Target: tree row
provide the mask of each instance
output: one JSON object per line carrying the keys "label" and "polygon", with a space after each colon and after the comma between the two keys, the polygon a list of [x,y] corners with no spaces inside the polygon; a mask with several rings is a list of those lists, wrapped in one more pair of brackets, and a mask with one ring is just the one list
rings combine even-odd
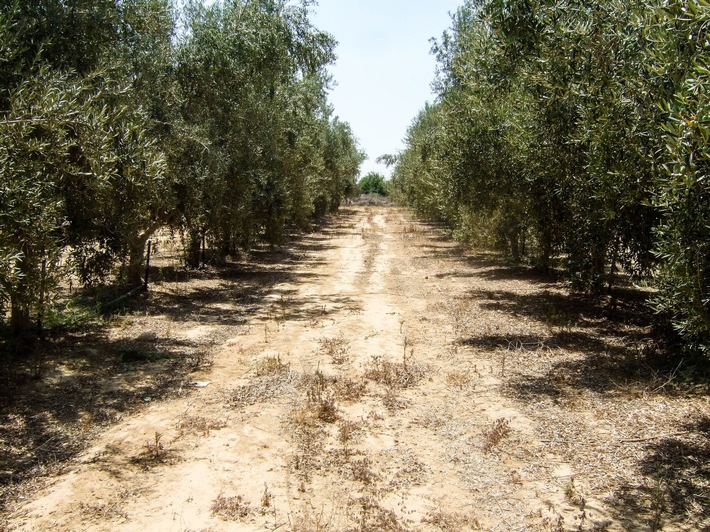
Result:
{"label": "tree row", "polygon": [[363,156],[348,125],[334,117],[326,97],[330,79],[326,67],[335,60],[333,37],[312,27],[307,3],[278,0],[224,0],[205,5],[201,2],[175,3],[171,0],[0,0],[0,310],[9,309],[11,327],[16,333],[33,327],[51,303],[59,285],[71,276],[86,285],[103,283],[119,269],[123,281],[139,284],[147,240],[161,227],[169,226],[183,235],[188,265],[197,266],[204,241],[217,256],[226,257],[262,241],[279,245],[291,229],[307,226],[311,219],[336,209],[355,182]]}
{"label": "tree row", "polygon": [[658,291],[653,303],[660,317],[672,324],[688,345],[705,349],[710,345],[710,215],[709,146],[710,4],[705,0],[469,0],[453,16],[452,28],[433,46],[438,62],[437,102],[424,108],[411,125],[393,177],[399,195],[424,214],[450,223],[462,238],[503,249],[516,259],[525,256],[541,268],[549,268],[557,260],[575,288],[595,294],[610,289],[621,269],[639,279],[650,279]]}

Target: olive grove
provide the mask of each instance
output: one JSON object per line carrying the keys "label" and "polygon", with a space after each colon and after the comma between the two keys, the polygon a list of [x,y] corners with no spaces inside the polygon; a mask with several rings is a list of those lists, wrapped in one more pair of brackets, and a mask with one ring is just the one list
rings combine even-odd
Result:
{"label": "olive grove", "polygon": [[147,240],[161,227],[170,226],[184,236],[187,264],[197,265],[202,241],[223,257],[262,241],[278,245],[292,228],[305,227],[313,217],[335,210],[346,193],[353,188],[363,157],[348,124],[334,117],[326,97],[330,81],[326,67],[335,60],[333,37],[311,26],[308,1],[230,0],[210,3],[163,0],[0,0],[0,310],[8,310],[12,331],[20,333],[40,322],[60,283],[72,275],[85,284],[103,283],[117,271],[125,282],[139,283]]}
{"label": "olive grove", "polygon": [[595,294],[610,290],[620,269],[638,278],[651,279],[658,292],[654,300],[657,313],[674,326],[688,345],[705,349],[710,345],[710,195],[708,183],[710,123],[707,86],[710,66],[710,4],[705,0],[605,1],[565,0],[467,0],[452,17],[452,27],[432,46],[438,62],[435,103],[427,105],[413,121],[393,175],[394,191],[422,213],[450,224],[461,238],[504,250],[516,259],[525,257],[544,270],[557,258],[574,288]]}

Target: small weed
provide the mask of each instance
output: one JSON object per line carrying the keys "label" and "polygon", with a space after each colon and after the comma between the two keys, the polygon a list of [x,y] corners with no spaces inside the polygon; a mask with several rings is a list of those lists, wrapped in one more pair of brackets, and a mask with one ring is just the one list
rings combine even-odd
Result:
{"label": "small weed", "polygon": [[356,439],[358,435],[362,432],[362,423],[345,420],[341,420],[338,426],[338,439],[343,445],[347,447],[352,441]]}
{"label": "small weed", "polygon": [[189,363],[190,367],[194,370],[205,368],[211,366],[212,362],[211,358],[207,352],[203,350],[198,350],[191,354],[189,358]]}
{"label": "small weed", "polygon": [[385,393],[382,397],[382,402],[385,407],[391,412],[404,409],[409,405],[406,400],[400,398],[395,388],[390,387],[386,389]]}
{"label": "small weed", "polygon": [[337,407],[336,407],[334,394],[328,388],[328,380],[320,371],[316,371],[306,392],[307,404],[315,413],[318,419],[327,423],[332,423],[336,421],[338,417]]}
{"label": "small weed", "polygon": [[310,469],[316,465],[316,456],[321,452],[326,433],[323,427],[323,423],[333,423],[339,418],[333,394],[329,389],[331,379],[326,378],[319,370],[314,375],[302,378],[302,383],[306,388],[306,404],[293,409],[290,415],[290,420],[293,426],[293,431],[298,447],[299,454],[295,456],[292,467],[304,478],[308,478]]}
{"label": "small weed", "polygon": [[650,491],[651,499],[650,503],[651,513],[651,530],[655,532],[663,530],[663,516],[666,510],[666,504],[665,495],[666,491],[663,479],[659,479],[652,487]]}
{"label": "small weed", "polygon": [[486,454],[492,451],[501,441],[509,436],[511,432],[508,419],[504,418],[501,418],[495,421],[492,428],[484,433],[484,437],[483,450]]}
{"label": "small weed", "polygon": [[543,310],[542,315],[542,321],[547,324],[548,328],[554,333],[556,328],[560,334],[569,334],[578,324],[576,319],[563,309],[551,304],[547,304]]}
{"label": "small weed", "polygon": [[235,521],[249,517],[253,510],[249,504],[240,496],[226,497],[221,493],[213,503],[211,507],[212,514],[223,520]]}
{"label": "small weed", "polygon": [[318,513],[312,506],[307,505],[301,514],[293,517],[293,521],[289,518],[292,532],[326,532],[332,529],[335,513],[334,507],[328,513],[323,505]]}
{"label": "small weed", "polygon": [[146,443],[146,448],[148,456],[157,461],[160,461],[163,456],[164,448],[161,442],[162,434],[156,431],[152,442],[150,441]]}
{"label": "small weed", "polygon": [[564,490],[565,498],[569,503],[577,507],[583,507],[586,503],[584,496],[581,494],[574,483],[574,479],[571,479],[565,486]]}
{"label": "small weed", "polygon": [[33,361],[30,366],[30,376],[32,380],[41,380],[45,375],[47,371],[47,362],[43,359],[38,359],[40,360]]}
{"label": "small weed", "polygon": [[277,323],[280,323],[282,327],[284,323],[288,318],[287,307],[292,303],[292,299],[290,296],[286,296],[282,295],[280,299],[280,310],[279,315],[277,318]]}
{"label": "small weed", "polygon": [[319,422],[318,413],[308,405],[307,406],[295,408],[290,412],[290,421],[298,427],[318,428]]}
{"label": "small weed", "polygon": [[[405,352],[402,363],[397,363],[386,361],[382,356],[373,356],[368,367],[366,369],[365,376],[370,379],[390,387],[406,388],[414,386],[425,377],[428,369],[426,366],[418,364],[411,355],[407,356]],[[405,347],[408,346],[405,339]]]}
{"label": "small weed", "polygon": [[351,344],[343,337],[341,332],[337,337],[331,338],[321,338],[319,341],[319,349],[320,353],[331,358],[333,364],[339,365],[347,363],[349,358],[348,353]]}
{"label": "small weed", "polygon": [[575,520],[579,522],[577,530],[581,532],[583,531],[588,518],[586,507],[587,502],[586,498],[580,490],[576,486],[574,483],[574,479],[571,479],[569,483],[565,487],[565,497],[568,502],[580,510],[580,514],[575,516]]}
{"label": "small weed", "polygon": [[264,490],[262,494],[261,501],[261,507],[264,509],[269,508],[272,506],[273,500],[273,495],[269,492],[268,487],[268,486],[265,482],[264,486]]}
{"label": "small weed", "polygon": [[94,503],[80,503],[79,508],[82,515],[88,519],[94,519],[100,521],[106,521],[119,520],[128,521],[128,515],[122,507],[123,503],[129,496],[129,491],[123,491],[116,496],[113,501],[106,503],[102,502]]}
{"label": "small weed", "polygon": [[430,524],[445,532],[457,532],[465,530],[477,530],[481,528],[479,521],[475,517],[458,514],[448,514],[440,510],[430,514],[422,520],[422,524]]}
{"label": "small weed", "polygon": [[362,458],[364,459],[351,461],[350,465],[354,480],[366,484],[371,484],[378,479],[378,475],[371,470],[371,461],[367,458]]}
{"label": "small weed", "polygon": [[182,437],[188,434],[198,433],[204,436],[209,436],[211,430],[218,430],[226,427],[226,422],[210,420],[199,416],[186,416],[178,423],[177,427],[179,431],[179,437]]}
{"label": "small weed", "polygon": [[543,530],[550,532],[565,532],[564,522],[564,518],[559,514],[557,514],[553,517],[545,517],[542,522]]}
{"label": "small weed", "polygon": [[349,529],[348,532],[379,532],[404,532],[406,529],[399,523],[395,514],[390,510],[381,507],[376,500],[369,496],[365,496],[352,500],[350,504],[351,519],[359,524],[357,529]]}
{"label": "small weed", "polygon": [[472,386],[472,377],[470,372],[466,371],[463,372],[459,371],[456,371],[447,373],[446,378],[446,383],[450,386],[462,390],[468,388]]}
{"label": "small weed", "polygon": [[92,298],[84,294],[76,297],[67,302],[63,307],[56,305],[47,306],[43,322],[43,326],[48,329],[61,328],[70,328],[84,327],[90,324],[101,324],[105,322],[105,317],[101,311],[101,306]]}
{"label": "small weed", "polygon": [[366,392],[367,387],[364,381],[357,382],[348,378],[343,378],[334,383],[334,388],[337,398],[346,402],[354,402],[359,401]]}
{"label": "small weed", "polygon": [[131,463],[132,463],[146,470],[156,465],[167,463],[176,459],[176,453],[170,449],[166,449],[162,443],[163,435],[159,432],[155,431],[153,440],[145,443],[145,451],[138,456],[131,459]]}
{"label": "small weed", "polygon": [[258,361],[256,365],[256,376],[259,377],[276,375],[288,372],[290,368],[290,364],[282,362],[279,355],[275,356],[268,356]]}

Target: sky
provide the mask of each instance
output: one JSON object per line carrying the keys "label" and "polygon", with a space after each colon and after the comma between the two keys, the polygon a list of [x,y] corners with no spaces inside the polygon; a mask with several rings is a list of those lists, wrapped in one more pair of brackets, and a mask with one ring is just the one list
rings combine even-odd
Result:
{"label": "sky", "polygon": [[337,61],[330,69],[336,83],[329,97],[336,116],[350,124],[361,149],[369,155],[361,168],[361,176],[374,170],[388,177],[392,171],[374,160],[382,154],[395,154],[403,149],[406,130],[427,101],[433,102],[435,97],[430,88],[435,75],[435,59],[430,53],[432,37],[439,38],[450,25],[451,15],[463,0],[320,0],[312,8],[311,21],[316,28],[332,34],[339,43],[336,49]]}

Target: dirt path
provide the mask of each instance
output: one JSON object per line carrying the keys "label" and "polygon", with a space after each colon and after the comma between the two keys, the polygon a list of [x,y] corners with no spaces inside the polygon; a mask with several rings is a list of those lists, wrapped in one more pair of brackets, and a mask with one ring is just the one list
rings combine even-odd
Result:
{"label": "dirt path", "polygon": [[[233,301],[207,302],[200,316],[159,333],[179,339],[223,338],[211,351],[212,366],[191,375],[194,391],[179,398],[156,402],[105,431],[71,467],[12,515],[8,526],[22,530],[490,530],[563,530],[581,527],[614,530],[623,528],[599,499],[606,492],[538,426],[540,420],[525,403],[505,393],[504,379],[517,371],[503,351],[481,352],[473,328],[490,338],[510,334],[506,327],[515,327],[515,338],[535,337],[542,325],[525,317],[504,315],[494,305],[473,307],[469,295],[484,283],[490,292],[500,283],[521,296],[555,290],[554,286],[528,280],[495,279],[495,263],[472,265],[458,258],[453,245],[397,208],[354,207],[343,211],[333,223],[301,242],[305,254],[285,280],[273,286],[255,312],[225,325],[219,315],[245,315],[238,278],[228,287],[236,294]],[[585,425],[599,435],[603,417],[586,413]],[[179,289],[167,282],[154,290],[168,293]]]}

